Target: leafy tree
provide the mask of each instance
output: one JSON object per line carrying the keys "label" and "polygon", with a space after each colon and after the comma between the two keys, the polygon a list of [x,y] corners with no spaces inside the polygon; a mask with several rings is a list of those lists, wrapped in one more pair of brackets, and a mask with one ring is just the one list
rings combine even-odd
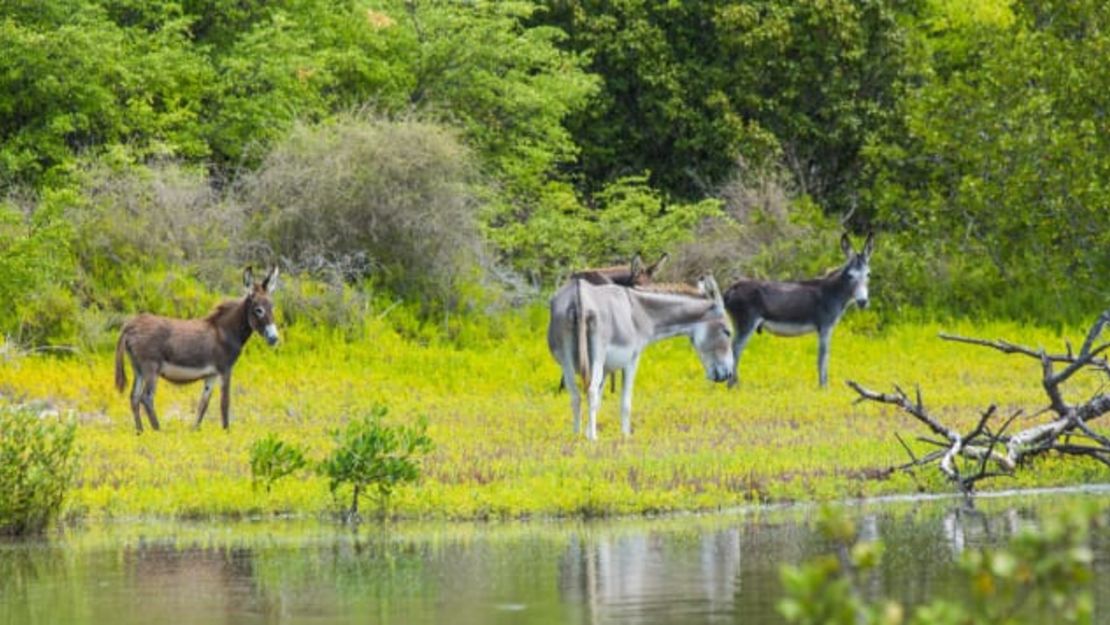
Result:
{"label": "leafy tree", "polygon": [[122,28],[111,21],[103,8],[90,3],[61,2],[47,3],[39,10],[13,11],[0,24],[0,106],[0,189],[23,183],[36,187],[64,172],[80,152],[119,149],[139,158],[170,155],[199,158],[209,153],[199,124],[202,102],[209,98],[213,74],[197,52],[186,45],[184,22],[165,21],[157,31]]}
{"label": "leafy tree", "polygon": [[383,513],[394,488],[399,484],[417,481],[420,476],[419,457],[431,450],[434,445],[426,433],[427,424],[425,419],[410,427],[385,425],[383,421],[388,412],[385,406],[377,405],[369,412],[352,419],[345,430],[336,430],[333,434],[337,447],[319,465],[320,472],[328,478],[333,495],[341,486],[349,485],[352,490],[350,507],[347,512],[348,518],[358,518],[359,499],[372,488]]}
{"label": "leafy tree", "polygon": [[[982,11],[975,18],[947,19],[943,12],[931,19],[934,29],[925,32],[923,45],[935,55],[935,71],[930,81],[918,88],[905,101],[908,134],[898,143],[875,149],[878,171],[872,197],[880,219],[888,229],[915,234],[906,240],[913,254],[932,263],[929,290],[944,288],[952,294],[945,305],[956,310],[1045,318],[1076,317],[1105,302],[1104,277],[1110,269],[1110,191],[1105,182],[1110,174],[1110,133],[1104,113],[1110,98],[1110,79],[1099,61],[1110,44],[1110,7],[1098,2],[1054,3],[1018,2],[1012,14]],[[1006,296],[999,298],[998,285],[1007,285]]]}
{"label": "leafy tree", "polygon": [[807,193],[831,210],[847,209],[862,181],[861,149],[870,138],[893,132],[895,105],[908,68],[903,31],[892,3],[813,0],[757,0],[739,3],[722,1],[688,3],[629,0],[613,3],[590,0],[549,0],[537,19],[563,28],[569,35],[567,47],[590,58],[589,69],[604,79],[602,92],[569,122],[583,152],[576,172],[587,189],[595,189],[624,174],[652,171],[651,183],[683,198],[702,197],[731,174],[738,157],[755,163],[784,160]]}

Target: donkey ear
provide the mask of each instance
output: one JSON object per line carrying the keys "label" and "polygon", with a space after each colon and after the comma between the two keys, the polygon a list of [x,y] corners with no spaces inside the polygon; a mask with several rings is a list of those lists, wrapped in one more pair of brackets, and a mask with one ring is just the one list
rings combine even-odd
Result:
{"label": "donkey ear", "polygon": [[864,258],[869,259],[873,251],[874,243],[874,232],[869,232],[864,245],[863,249],[861,253],[864,257]]}
{"label": "donkey ear", "polygon": [[659,271],[666,263],[669,259],[669,253],[664,252],[656,262],[646,268],[646,273],[650,276],[654,277],[655,273]]}
{"label": "donkey ear", "polygon": [[646,272],[640,254],[636,254],[631,261],[630,266],[631,281],[636,282],[637,278],[642,274]]}
{"label": "donkey ear", "polygon": [[247,289],[252,289],[254,285],[253,270],[251,266],[247,266],[244,271],[243,275],[243,279],[244,285]]}
{"label": "donkey ear", "polygon": [[269,273],[262,283],[262,287],[266,292],[271,294],[276,291],[277,288],[279,268],[275,265]]}
{"label": "donkey ear", "polygon": [[712,274],[707,274],[700,279],[699,284],[707,296],[713,300],[718,312],[724,314],[724,303],[722,294],[719,286]]}
{"label": "donkey ear", "polygon": [[841,249],[846,257],[851,257],[852,253],[853,253],[851,241],[848,233],[846,231],[842,236],[840,243]]}

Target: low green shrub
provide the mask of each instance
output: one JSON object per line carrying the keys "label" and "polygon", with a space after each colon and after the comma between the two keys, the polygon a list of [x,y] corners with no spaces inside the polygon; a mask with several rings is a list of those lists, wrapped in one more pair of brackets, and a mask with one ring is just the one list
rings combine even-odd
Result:
{"label": "low green shrub", "polygon": [[76,439],[76,425],[74,421],[51,416],[26,406],[3,404],[0,408],[0,534],[23,535],[41,532],[59,515],[67,492],[76,474],[79,455]]}
{"label": "low green shrub", "polygon": [[411,427],[385,425],[384,419],[388,412],[386,407],[377,404],[367,413],[352,419],[345,430],[337,430],[332,433],[338,447],[318,465],[320,472],[329,479],[329,487],[334,495],[346,484],[352,488],[351,504],[346,513],[349,519],[357,519],[359,500],[363,495],[372,494],[377,500],[380,512],[384,515],[389,498],[397,484],[418,481],[420,474],[419,457],[431,450],[433,445],[426,433],[427,425],[423,418]]}
{"label": "low green shrub", "polygon": [[280,440],[272,432],[257,441],[250,447],[250,465],[252,477],[252,485],[256,488],[261,484],[268,493],[275,482],[305,467],[307,463],[302,450],[297,446]]}

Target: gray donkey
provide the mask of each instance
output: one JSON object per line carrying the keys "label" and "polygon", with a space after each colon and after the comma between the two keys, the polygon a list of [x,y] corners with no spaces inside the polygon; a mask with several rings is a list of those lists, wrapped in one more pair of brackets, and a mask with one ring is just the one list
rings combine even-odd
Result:
{"label": "gray donkey", "polygon": [[[627,287],[644,286],[652,283],[656,274],[669,259],[669,254],[664,252],[655,263],[645,266],[640,254],[636,254],[628,265],[618,265],[596,268],[583,269],[572,274],[571,280],[582,279],[593,285],[613,284]],[[613,371],[609,376],[611,393],[615,392],[616,375]],[[559,392],[566,388],[564,379],[560,378]]]}
{"label": "gray donkey", "polygon": [[711,276],[703,279],[697,288],[686,285],[665,285],[630,288],[613,285],[593,285],[582,279],[576,279],[559,290],[552,298],[547,339],[550,352],[562,368],[564,381],[571,398],[575,434],[581,430],[580,395],[575,378],[576,372],[582,376],[588,399],[589,419],[586,435],[591,441],[597,438],[596,420],[605,373],[622,369],[621,428],[623,435],[631,435],[631,401],[635,375],[642,352],[650,344],[662,339],[680,335],[689,337],[704,366],[708,379],[719,382],[731,379],[733,365],[729,342],[730,335],[723,301],[715,280]]}

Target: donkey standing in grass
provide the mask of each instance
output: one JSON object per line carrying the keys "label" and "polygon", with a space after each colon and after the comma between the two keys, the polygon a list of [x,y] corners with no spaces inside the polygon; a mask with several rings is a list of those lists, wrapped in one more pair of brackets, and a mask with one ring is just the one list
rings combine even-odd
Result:
{"label": "donkey standing in grass", "polygon": [[143,430],[139,404],[145,406],[151,427],[155,430],[160,429],[153,402],[156,383],[159,376],[177,385],[204,379],[204,388],[200,399],[195,427],[199,428],[206,411],[215,382],[221,382],[221,419],[224,430],[229,427],[230,377],[232,368],[245,344],[253,332],[259,333],[273,346],[279,338],[274,319],[271,295],[276,288],[278,269],[274,267],[261,283],[255,281],[250,267],[244,271],[244,283],[248,290],[244,299],[224,301],[205,318],[184,320],[162,317],[144,313],[127,322],[123,327],[117,345],[115,359],[115,386],[122,393],[127,383],[123,360],[125,354],[129,357],[135,377],[131,393],[131,406],[138,433]]}
{"label": "donkey standing in grass", "polygon": [[621,429],[624,436],[631,435],[631,404],[634,379],[641,354],[648,345],[664,338],[681,335],[690,337],[709,378],[719,382],[731,379],[733,365],[729,342],[730,334],[721,293],[714,279],[707,276],[696,289],[685,285],[666,285],[632,288],[610,285],[593,285],[583,279],[576,279],[559,290],[551,299],[548,343],[551,354],[562,367],[564,383],[571,397],[575,434],[581,430],[580,396],[575,377],[576,372],[580,374],[588,396],[589,420],[586,435],[591,441],[597,438],[596,420],[605,373],[622,369]]}
{"label": "donkey standing in grass", "polygon": [[[636,254],[628,266],[620,265],[580,270],[571,275],[571,280],[582,279],[594,285],[612,284],[629,287],[638,286],[644,286],[652,283],[655,275],[669,259],[669,253],[663,253],[656,262],[645,267],[640,254]],[[615,372],[609,374],[611,392],[615,392]],[[567,387],[565,381],[560,377],[559,392]]]}
{"label": "donkey standing in grass", "polygon": [[869,234],[861,251],[854,252],[847,232],[841,237],[841,248],[846,257],[844,265],[819,278],[794,282],[778,282],[754,280],[740,280],[731,286],[724,295],[725,305],[732,319],[735,332],[733,343],[733,355],[736,369],[729,386],[738,383],[738,367],[743,350],[754,331],[765,329],[779,336],[796,336],[813,332],[818,333],[818,370],[820,387],[827,387],[829,346],[832,331],[847,307],[853,301],[863,309],[869,304],[868,285],[870,272],[869,263],[873,248],[873,234]]}

